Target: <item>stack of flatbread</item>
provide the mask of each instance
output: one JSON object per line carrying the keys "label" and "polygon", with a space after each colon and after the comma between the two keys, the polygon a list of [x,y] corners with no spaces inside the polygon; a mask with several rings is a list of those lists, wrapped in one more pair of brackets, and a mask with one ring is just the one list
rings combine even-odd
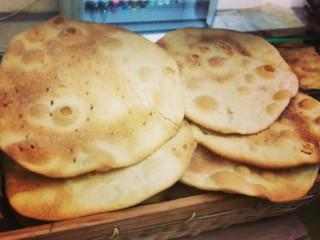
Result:
{"label": "stack of flatbread", "polygon": [[7,196],[12,207],[21,215],[42,220],[60,220],[130,207],[162,192],[179,181],[199,189],[238,193],[266,198],[276,202],[293,200],[304,196],[311,187],[317,175],[320,156],[319,147],[320,104],[315,99],[298,92],[299,84],[296,76],[274,47],[259,37],[230,30],[185,28],[168,33],[156,44],[135,33],[112,25],[84,22],[58,16],[13,38],[2,60],[0,71],[0,147],[4,154],[1,158]]}
{"label": "stack of flatbread", "polygon": [[139,35],[116,26],[78,21],[58,16],[13,38],[1,62],[0,79],[0,147],[7,156],[2,156],[2,162],[7,196],[12,207],[19,213],[25,216],[45,220],[58,220],[124,208],[134,205],[163,190],[176,183],[187,168],[196,145],[189,125],[184,119],[184,110],[179,71],[176,63],[162,48]]}
{"label": "stack of flatbread", "polygon": [[249,34],[220,29],[206,29],[184,28],[169,33],[156,43],[162,47],[176,60],[180,71],[185,108],[185,117],[190,121],[195,139],[199,143],[193,155],[190,165],[181,178],[182,183],[202,189],[238,193],[265,198],[275,202],[283,202],[297,199],[305,195],[314,183],[319,167],[320,154],[318,145],[319,139],[319,131],[320,102],[298,91],[299,85],[298,79],[276,49],[262,38]]}

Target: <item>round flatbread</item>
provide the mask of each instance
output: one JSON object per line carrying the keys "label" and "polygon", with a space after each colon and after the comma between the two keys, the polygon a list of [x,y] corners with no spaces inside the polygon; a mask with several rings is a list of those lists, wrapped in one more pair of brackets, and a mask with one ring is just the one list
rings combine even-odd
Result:
{"label": "round flatbread", "polygon": [[198,145],[193,155],[190,165],[183,175],[180,180],[184,183],[191,186],[206,190],[222,191],[226,192],[237,193],[269,199],[274,202],[281,202],[297,200],[307,194],[316,179],[319,168],[319,165],[305,165],[293,168],[274,170],[258,168],[248,165],[238,163],[215,154],[201,145]]}
{"label": "round flatbread", "polygon": [[289,65],[294,73],[295,73],[299,80],[299,87],[302,89],[320,89],[320,54],[316,51],[314,47],[310,46],[311,47],[291,48],[277,48],[281,55]]}
{"label": "round flatbread", "polygon": [[308,123],[309,129],[310,132],[315,139],[320,142],[320,102],[316,99],[304,93],[300,92],[292,99],[292,104],[296,105],[295,106],[295,109],[303,116]]}
{"label": "round flatbread", "polygon": [[320,162],[320,151],[318,145],[318,140],[314,138],[310,130],[309,122],[298,108],[297,104],[293,104],[294,98],[292,102],[278,119],[268,128],[258,133],[246,135],[236,134],[223,134],[208,130],[192,124],[192,128],[195,139],[200,143],[212,151],[224,157],[235,161],[244,163],[263,168],[286,168],[306,164],[314,164]]}
{"label": "round flatbread", "polygon": [[4,167],[4,172],[7,196],[12,207],[19,213],[27,217],[51,221],[71,218],[108,211],[116,210],[128,207],[137,204],[169,187],[178,181],[190,162],[192,154],[196,146],[190,127],[186,122],[183,122],[176,135],[163,145],[156,152],[146,159],[137,164],[127,167],[106,172],[93,172],[72,178],[60,179],[47,177],[33,173],[21,167],[9,158],[2,158],[2,163]]}
{"label": "round flatbread", "polygon": [[298,79],[294,74],[275,48],[263,38],[251,34],[221,29],[207,29],[183,28],[166,34],[166,35],[156,43],[163,48],[177,61],[182,81],[185,106],[185,114],[188,119],[205,128],[224,133],[235,133],[246,134],[258,132],[266,128],[277,119],[288,104],[290,100],[298,91]]}
{"label": "round flatbread", "polygon": [[0,74],[0,129],[0,147],[15,160],[29,170],[52,177],[69,177],[95,170],[105,170],[132,165],[141,161],[153,153],[165,142],[175,134],[184,117],[184,110],[178,68],[176,62],[162,49],[142,36],[116,26],[72,20],[65,17],[59,16],[18,35],[12,40],[2,60]]}

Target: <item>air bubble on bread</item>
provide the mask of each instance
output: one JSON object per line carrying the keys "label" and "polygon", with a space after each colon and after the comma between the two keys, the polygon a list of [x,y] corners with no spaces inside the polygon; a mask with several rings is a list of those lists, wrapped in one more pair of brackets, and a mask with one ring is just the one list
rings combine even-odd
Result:
{"label": "air bubble on bread", "polygon": [[65,30],[65,31],[70,34],[75,34],[77,31],[77,29],[72,27],[70,27]]}
{"label": "air bubble on bread", "polygon": [[73,124],[77,121],[79,117],[78,111],[75,106],[71,106],[65,105],[67,106],[60,106],[56,108],[52,115],[52,118],[55,124],[62,126],[68,126]]}
{"label": "air bubble on bread", "polygon": [[41,63],[44,59],[44,52],[42,50],[38,49],[31,49],[24,52],[23,55],[22,59],[24,63],[28,64],[37,63]]}
{"label": "air bubble on bread", "polygon": [[307,155],[311,155],[313,152],[313,150],[314,146],[309,143],[304,143],[306,144],[302,144],[300,151],[305,154]]}
{"label": "air bubble on bread", "polygon": [[243,176],[249,176],[251,173],[250,169],[248,167],[241,165],[239,165],[235,167],[235,172],[236,172]]}
{"label": "air bubble on bread", "polygon": [[186,61],[192,65],[196,66],[200,66],[201,64],[201,60],[199,55],[197,54],[192,54],[188,56],[187,55]]}
{"label": "air bubble on bread", "polygon": [[241,95],[246,95],[250,94],[250,88],[249,88],[246,86],[241,86],[237,88],[238,93]]}
{"label": "air bubble on bread", "polygon": [[58,127],[62,130],[64,130],[72,128],[77,127],[79,123],[83,121],[86,117],[84,113],[83,105],[78,102],[74,98],[66,97],[66,98],[61,96],[57,97],[51,96],[51,98],[47,98],[40,99],[32,104],[29,109],[28,116],[29,121],[37,123],[47,127],[54,128]]}
{"label": "air bubble on bread", "polygon": [[221,50],[228,56],[232,56],[233,54],[232,46],[228,43],[224,41],[221,40],[217,42],[216,46]]}
{"label": "air bubble on bread", "polygon": [[245,75],[245,81],[248,83],[254,83],[255,82],[255,78],[254,75],[253,75],[249,73]]}
{"label": "air bubble on bread", "polygon": [[304,98],[306,99],[301,100],[298,104],[299,107],[306,110],[311,110],[316,108],[319,104],[316,100],[308,98]]}
{"label": "air bubble on bread", "polygon": [[166,67],[165,69],[165,73],[168,75],[170,75],[175,74],[175,70],[174,69],[170,67]]}
{"label": "air bubble on bread", "polygon": [[194,103],[198,110],[202,111],[203,112],[215,112],[217,110],[218,106],[217,100],[211,96],[199,96],[194,99]]}
{"label": "air bubble on bread", "polygon": [[65,22],[65,19],[61,16],[59,16],[55,18],[54,17],[53,22],[54,24],[59,25]]}
{"label": "air bubble on bread", "polygon": [[273,99],[277,101],[287,100],[291,98],[292,95],[290,91],[286,90],[280,90],[278,91],[274,94]]}
{"label": "air bubble on bread", "polygon": [[205,45],[200,45],[199,48],[200,52],[206,54],[206,53],[210,53],[210,49],[209,46]]}
{"label": "air bubble on bread", "polygon": [[66,27],[59,32],[58,37],[62,39],[63,41],[67,41],[76,42],[83,41],[82,39],[85,37],[80,29],[73,27]]}
{"label": "air bubble on bread", "polygon": [[273,79],[276,75],[276,70],[273,66],[266,64],[268,65],[263,65],[256,68],[256,70],[259,76],[264,79]]}
{"label": "air bubble on bread", "polygon": [[266,110],[268,114],[272,115],[276,114],[279,110],[279,105],[275,103],[270,103],[272,104],[267,105]]}
{"label": "air bubble on bread", "polygon": [[208,64],[212,67],[222,67],[224,66],[227,59],[225,58],[217,57],[213,57],[208,59]]}

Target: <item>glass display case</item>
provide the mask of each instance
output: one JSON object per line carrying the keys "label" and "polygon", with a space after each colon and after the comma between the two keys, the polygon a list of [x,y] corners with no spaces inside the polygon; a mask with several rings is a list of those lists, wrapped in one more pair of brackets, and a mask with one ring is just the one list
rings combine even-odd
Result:
{"label": "glass display case", "polygon": [[109,23],[123,27],[135,32],[149,36],[153,36],[183,27],[192,27],[205,28],[213,25],[218,1],[216,0],[190,0],[186,1],[182,0],[142,1],[112,1],[85,0],[75,1],[70,0],[66,1],[60,1],[60,11],[62,15],[68,16],[87,21]]}
{"label": "glass display case", "polygon": [[[293,40],[298,37],[309,38],[314,38],[315,33],[320,32],[318,24],[308,20],[319,18],[319,7],[310,0],[287,0],[283,1],[269,0],[225,0],[221,1],[215,0],[113,0],[66,0],[54,1],[46,0],[10,1],[0,0],[0,54],[3,54],[10,39],[18,33],[52,17],[59,14],[82,20],[114,24],[142,34],[154,41],[169,31],[184,27],[215,28],[223,28],[259,34],[273,41]],[[310,32],[310,28],[315,31]]]}

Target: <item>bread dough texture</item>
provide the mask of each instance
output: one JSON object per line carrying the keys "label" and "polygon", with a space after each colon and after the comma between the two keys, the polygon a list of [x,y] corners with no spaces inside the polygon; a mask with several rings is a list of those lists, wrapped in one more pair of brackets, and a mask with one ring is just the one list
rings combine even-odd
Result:
{"label": "bread dough texture", "polygon": [[178,181],[181,176],[188,166],[195,148],[196,144],[189,126],[186,122],[183,122],[176,135],[160,147],[156,152],[146,159],[134,165],[105,172],[92,172],[84,174],[80,176],[69,178],[49,178],[29,171],[23,168],[10,159],[3,157],[1,158],[4,169],[7,196],[12,207],[21,215],[33,218],[52,221],[73,218],[107,211],[111,211],[121,209],[135,205],[152,196],[168,188]]}
{"label": "bread dough texture", "polygon": [[268,199],[274,202],[280,202],[293,201],[299,199],[307,194],[316,179],[319,168],[319,164],[310,165],[306,165],[290,168],[273,170],[260,168],[230,160],[214,153],[201,145],[198,145],[193,155],[190,165],[181,178],[181,181],[186,184],[201,189],[215,191],[222,191],[232,193],[238,193]]}
{"label": "bread dough texture", "polygon": [[161,39],[157,43],[176,59],[179,67],[182,82],[185,106],[185,114],[188,119],[203,127],[222,133],[235,133],[246,134],[255,133],[266,128],[277,119],[288,104],[290,100],[298,92],[298,79],[276,49],[263,38],[251,34],[223,29],[209,29],[183,28],[168,33]]}
{"label": "bread dough texture", "polygon": [[79,21],[60,16],[58,16],[46,22],[22,33],[13,38],[1,62],[0,75],[0,148],[26,169],[51,177],[69,177],[95,170],[107,170],[131,165],[141,161],[153,153],[176,133],[184,117],[184,110],[179,72],[176,62],[161,48],[140,35],[112,25]]}

